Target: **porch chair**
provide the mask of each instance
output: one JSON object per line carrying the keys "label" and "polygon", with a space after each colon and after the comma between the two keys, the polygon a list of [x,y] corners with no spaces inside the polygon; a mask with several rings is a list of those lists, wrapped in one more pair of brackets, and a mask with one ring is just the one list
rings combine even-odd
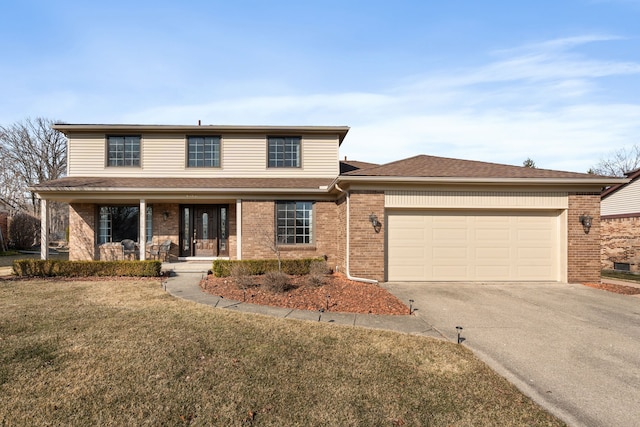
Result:
{"label": "porch chair", "polygon": [[133,240],[129,239],[125,239],[121,241],[121,242],[123,249],[123,259],[129,259],[132,255],[134,260],[137,259],[137,255],[136,244]]}
{"label": "porch chair", "polygon": [[172,242],[169,238],[160,244],[154,244],[149,247],[148,251],[150,258],[166,261],[168,260],[172,243]]}

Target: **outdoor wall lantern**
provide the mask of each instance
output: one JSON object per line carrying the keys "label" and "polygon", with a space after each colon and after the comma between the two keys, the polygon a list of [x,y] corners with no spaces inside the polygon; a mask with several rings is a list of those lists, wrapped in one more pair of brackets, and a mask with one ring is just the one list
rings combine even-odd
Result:
{"label": "outdoor wall lantern", "polygon": [[585,214],[584,214],[579,217],[580,222],[583,226],[585,234],[588,234],[592,225],[592,223],[593,217],[589,215]]}
{"label": "outdoor wall lantern", "polygon": [[165,220],[166,222],[169,218],[170,214],[168,211],[164,211],[162,214],[164,222]]}
{"label": "outdoor wall lantern", "polygon": [[369,216],[369,221],[371,222],[376,233],[380,232],[380,230],[382,225],[375,214],[371,213]]}

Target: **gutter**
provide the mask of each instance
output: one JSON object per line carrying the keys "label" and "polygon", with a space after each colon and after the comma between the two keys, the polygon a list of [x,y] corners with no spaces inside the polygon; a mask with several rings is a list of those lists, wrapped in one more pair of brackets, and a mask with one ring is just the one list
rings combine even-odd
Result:
{"label": "gutter", "polygon": [[350,271],[350,192],[347,190],[346,192],[343,190],[335,183],[335,188],[341,192],[346,194],[347,211],[346,216],[346,258],[345,262],[346,266],[345,271],[346,277],[350,280],[362,282],[367,283],[377,284],[379,282],[376,280],[370,279],[351,276]]}
{"label": "gutter", "polygon": [[626,178],[607,177],[589,178],[484,178],[462,177],[413,177],[375,176],[351,176],[339,175],[329,187],[330,189],[338,184],[343,182],[350,183],[357,183],[361,182],[406,184],[411,183],[426,184],[430,183],[437,184],[532,184],[557,185],[589,185],[608,186],[618,184],[623,184],[630,181]]}

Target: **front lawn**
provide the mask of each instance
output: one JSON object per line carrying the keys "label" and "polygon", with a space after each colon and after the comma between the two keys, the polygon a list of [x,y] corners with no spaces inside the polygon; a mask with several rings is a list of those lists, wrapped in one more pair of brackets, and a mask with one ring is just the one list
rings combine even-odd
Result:
{"label": "front lawn", "polygon": [[481,362],[462,345],[422,337],[319,323],[278,319],[218,309],[178,300],[162,292],[157,279],[127,279],[64,280],[0,280],[0,425],[208,425],[335,426],[563,425]]}

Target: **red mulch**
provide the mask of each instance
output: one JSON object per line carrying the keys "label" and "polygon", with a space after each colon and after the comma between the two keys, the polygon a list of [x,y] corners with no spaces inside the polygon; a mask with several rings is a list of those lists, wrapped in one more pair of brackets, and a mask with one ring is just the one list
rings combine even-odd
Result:
{"label": "red mulch", "polygon": [[588,283],[584,283],[583,285],[590,287],[599,289],[615,293],[627,295],[640,295],[640,288],[629,286],[602,283],[598,284]]}
{"label": "red mulch", "polygon": [[409,308],[389,292],[377,285],[348,280],[345,276],[338,274],[326,275],[326,283],[321,286],[311,286],[306,283],[306,276],[290,276],[295,288],[284,293],[276,293],[264,290],[259,285],[263,277],[257,275],[254,280],[255,287],[248,288],[245,294],[231,277],[221,278],[210,275],[200,285],[206,292],[232,300],[256,304],[304,310],[317,311],[321,309],[332,312],[390,315],[409,315]]}

